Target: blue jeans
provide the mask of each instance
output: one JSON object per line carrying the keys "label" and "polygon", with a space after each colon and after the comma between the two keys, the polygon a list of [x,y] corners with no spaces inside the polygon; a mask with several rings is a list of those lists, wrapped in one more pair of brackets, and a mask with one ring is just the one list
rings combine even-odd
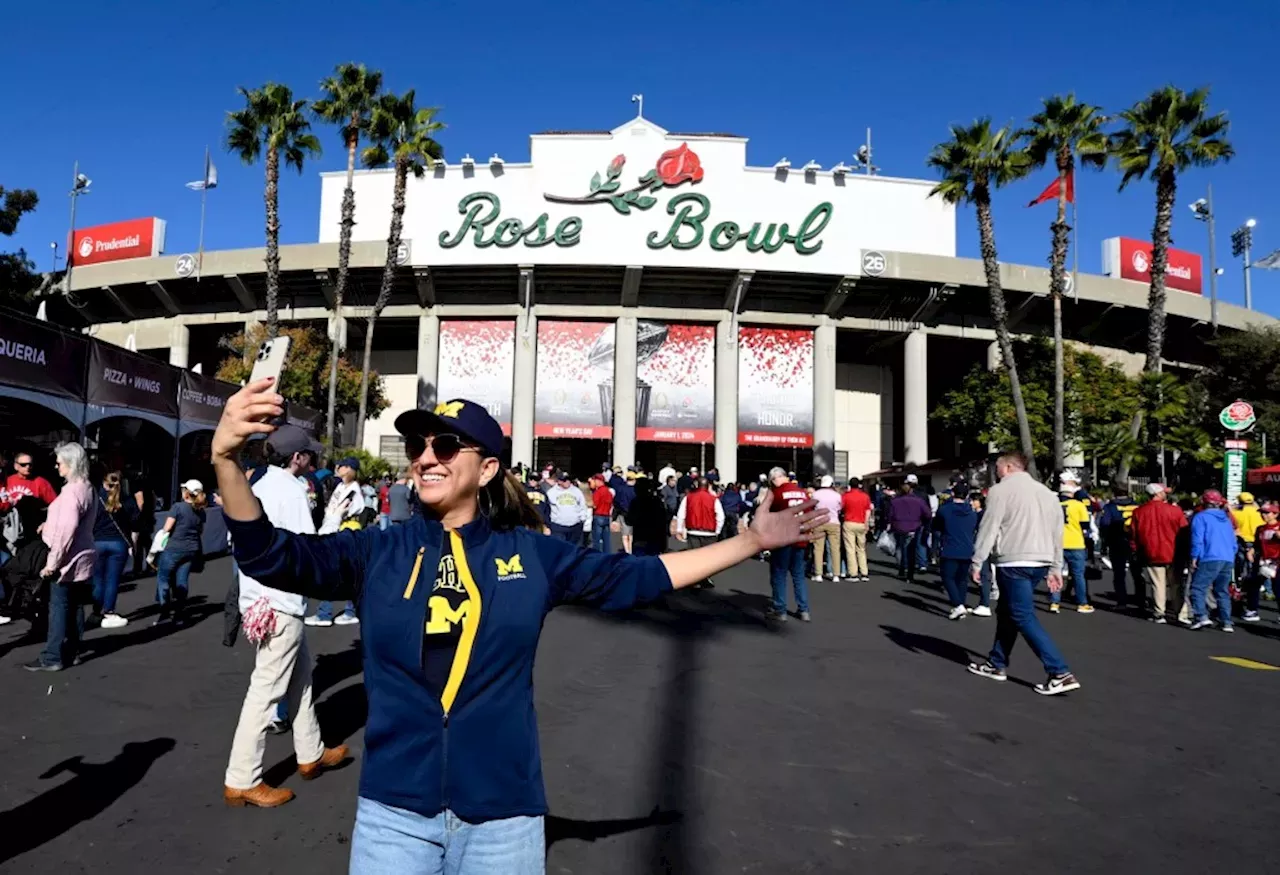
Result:
{"label": "blue jeans", "polygon": [[192,563],[196,556],[195,551],[186,551],[165,549],[160,555],[157,564],[157,601],[166,612],[171,602],[181,605],[187,599],[189,578]]}
{"label": "blue jeans", "polygon": [[610,553],[610,534],[609,529],[610,517],[606,515],[593,515],[591,527],[591,545],[593,549],[603,553]]}
{"label": "blue jeans", "polygon": [[377,525],[380,530],[385,531],[389,528],[390,520],[389,515],[385,514],[379,514],[377,518]]}
{"label": "blue jeans", "polygon": [[1063,658],[1038,620],[1034,602],[1034,592],[1037,585],[1046,579],[1049,569],[1045,567],[1022,567],[996,566],[996,579],[1000,588],[1000,598],[996,608],[997,624],[995,641],[989,656],[990,663],[997,668],[1004,669],[1008,667],[1010,655],[1020,632],[1049,674],[1055,676],[1067,673],[1069,669]]}
{"label": "blue jeans", "polygon": [[943,583],[953,608],[965,605],[968,592],[968,583],[970,576],[972,564],[970,559],[946,558],[941,558],[939,568]]}
{"label": "blue jeans", "polygon": [[[331,621],[334,619],[334,602],[328,601],[320,601],[317,607],[316,615],[319,619]],[[349,616],[355,616],[355,612],[354,605],[349,602],[338,602],[337,604],[344,607],[337,612],[340,614],[345,614]]]}
{"label": "blue jeans", "polygon": [[797,612],[808,612],[807,585],[805,574],[805,547],[790,545],[773,550],[770,555],[770,575],[774,610],[780,613],[785,613],[787,608],[787,578],[790,574],[794,590]]}
{"label": "blue jeans", "polygon": [[108,541],[95,541],[95,560],[93,570],[93,601],[96,608],[103,613],[115,613],[119,585],[129,553],[128,545],[118,539]]}
{"label": "blue jeans", "polygon": [[906,533],[902,532],[894,532],[898,556],[899,574],[913,580],[915,571],[919,564],[917,553],[919,538],[919,532]]}
{"label": "blue jeans", "polygon": [[544,875],[546,854],[543,817],[519,816],[472,824],[461,820],[449,810],[428,817],[361,797],[358,801],[349,870],[350,875],[494,875]]}
{"label": "blue jeans", "polygon": [[990,607],[990,598],[992,583],[992,563],[989,561],[983,564],[980,574],[980,606],[985,607]]}
{"label": "blue jeans", "polygon": [[77,656],[84,629],[84,612],[75,599],[74,584],[55,581],[49,585],[49,603],[46,645],[40,656],[40,661],[46,665],[70,666]]}
{"label": "blue jeans", "polygon": [[1229,587],[1234,566],[1233,561],[1202,561],[1198,563],[1191,580],[1190,589],[1190,597],[1192,612],[1195,620],[1207,619],[1206,594],[1211,586],[1215,597],[1221,623],[1225,626],[1232,625],[1231,612],[1232,608]]}
{"label": "blue jeans", "polygon": [[[1068,568],[1074,591],[1077,605],[1085,605],[1089,603],[1086,572],[1087,550],[1082,548],[1079,549],[1063,549],[1064,561]],[[1057,593],[1051,594],[1051,600],[1056,603],[1061,601],[1061,590]]]}
{"label": "blue jeans", "polygon": [[925,529],[921,529],[917,534],[916,541],[916,559],[917,569],[923,571],[928,569],[929,565],[929,556],[930,534],[929,530]]}

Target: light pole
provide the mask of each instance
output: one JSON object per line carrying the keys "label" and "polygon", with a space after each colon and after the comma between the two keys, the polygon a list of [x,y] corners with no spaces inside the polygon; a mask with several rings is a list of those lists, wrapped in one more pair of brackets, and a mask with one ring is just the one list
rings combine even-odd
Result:
{"label": "light pole", "polygon": [[74,235],[76,224],[76,209],[78,197],[90,193],[91,180],[86,176],[78,171],[78,162],[76,160],[73,171],[73,189],[68,193],[71,201],[70,218],[70,231],[66,262],[67,267],[64,282],[65,292],[69,295],[71,291],[71,276],[76,254]]}
{"label": "light pole", "polygon": [[1240,227],[1233,232],[1232,236],[1233,256],[1243,257],[1244,288],[1245,304],[1246,309],[1252,309],[1251,281],[1250,271],[1252,236],[1252,230],[1256,225],[1256,219],[1250,218]]}
{"label": "light pole", "polygon": [[1213,209],[1212,192],[1212,187],[1210,184],[1207,188],[1207,197],[1195,201],[1190,207],[1198,220],[1206,223],[1208,230],[1209,277],[1211,304],[1211,322],[1214,332],[1218,327],[1218,306],[1215,231],[1215,217]]}

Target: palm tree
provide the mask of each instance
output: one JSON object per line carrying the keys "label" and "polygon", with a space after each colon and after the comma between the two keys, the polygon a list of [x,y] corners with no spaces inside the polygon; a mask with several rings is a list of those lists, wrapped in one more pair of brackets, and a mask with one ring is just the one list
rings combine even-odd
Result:
{"label": "palm tree", "polygon": [[[340,133],[347,151],[347,173],[341,208],[337,277],[334,289],[334,320],[342,319],[343,305],[348,279],[352,232],[354,224],[354,195],[353,184],[357,150],[361,133],[368,129],[374,105],[381,87],[382,73],[369,70],[362,64],[346,63],[335,67],[335,75],[325,79],[319,84],[325,97],[313,103],[312,109],[319,120],[340,126]],[[331,446],[337,446],[335,408],[341,332],[334,330],[329,373],[327,416]]]}
{"label": "palm tree", "polygon": [[279,260],[279,233],[278,190],[280,159],[282,155],[287,166],[292,166],[301,174],[306,157],[319,157],[321,149],[318,139],[309,132],[310,124],[304,112],[307,100],[294,101],[291,89],[285,85],[269,82],[257,89],[237,88],[247,104],[244,109],[228,112],[226,148],[248,165],[255,163],[265,150],[266,180],[264,195],[266,210],[266,259],[267,334],[270,339],[278,334]]}
{"label": "palm tree", "polygon": [[438,161],[443,159],[443,148],[432,136],[446,126],[434,118],[439,109],[432,107],[416,108],[415,91],[409,90],[402,96],[383,94],[373,109],[369,133],[373,144],[362,152],[362,162],[367,167],[374,168],[394,164],[394,191],[386,258],[378,296],[373,309],[368,316],[365,338],[360,401],[356,433],[356,447],[362,446],[366,412],[367,386],[375,321],[389,301],[396,273],[398,251],[401,240],[407,178],[410,172],[418,179]]}
{"label": "palm tree", "polygon": [[[1208,90],[1202,88],[1187,92],[1165,85],[1118,115],[1124,127],[1110,136],[1109,149],[1123,175],[1120,185],[1121,191],[1134,179],[1150,178],[1156,183],[1156,213],[1152,237],[1147,344],[1144,372],[1161,371],[1165,324],[1167,258],[1178,174],[1192,167],[1207,167],[1233,158],[1234,150],[1226,137],[1230,124],[1224,113],[1208,115]],[[1117,482],[1127,484],[1132,458],[1126,456],[1117,469]],[[1143,410],[1137,409],[1130,425],[1130,432],[1135,440],[1142,430]]]}
{"label": "palm tree", "polygon": [[991,314],[1001,352],[1009,377],[1022,451],[1027,456],[1030,474],[1037,476],[1033,441],[1008,325],[1008,311],[1001,284],[991,208],[991,190],[1024,177],[1030,168],[1027,153],[1013,147],[1013,138],[1008,128],[992,129],[990,119],[983,118],[966,127],[957,125],[951,127],[951,139],[936,146],[926,163],[940,172],[942,179],[930,192],[951,204],[973,204],[976,211],[984,270],[988,288]]}
{"label": "palm tree", "polygon": [[1077,156],[1082,166],[1105,167],[1107,152],[1107,136],[1102,129],[1107,120],[1098,107],[1076,101],[1074,94],[1045,98],[1043,110],[1030,118],[1030,127],[1018,133],[1024,139],[1032,167],[1041,168],[1052,159],[1058,174],[1057,215],[1051,226],[1052,234],[1050,295],[1053,307],[1054,383],[1053,465],[1055,473],[1063,470],[1065,461],[1065,387],[1062,327],[1062,299],[1065,288],[1065,270],[1069,227],[1065,219],[1068,188]]}

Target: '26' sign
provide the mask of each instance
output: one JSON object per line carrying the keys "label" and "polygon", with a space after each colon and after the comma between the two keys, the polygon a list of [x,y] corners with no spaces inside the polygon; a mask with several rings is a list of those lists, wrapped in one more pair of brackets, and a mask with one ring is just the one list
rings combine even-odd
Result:
{"label": "'26' sign", "polygon": [[862,273],[867,276],[876,277],[882,276],[885,272],[887,268],[887,261],[884,255],[877,251],[864,251],[862,255]]}

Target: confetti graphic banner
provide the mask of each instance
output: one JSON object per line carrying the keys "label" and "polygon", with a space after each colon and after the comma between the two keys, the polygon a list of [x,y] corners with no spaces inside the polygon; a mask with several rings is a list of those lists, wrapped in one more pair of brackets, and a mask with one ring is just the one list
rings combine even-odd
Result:
{"label": "confetti graphic banner", "polygon": [[637,351],[637,382],[636,439],[643,440],[686,443],[709,443],[714,441],[715,327],[710,325],[681,324],[641,320],[638,324]]}
{"label": "confetti graphic banner", "polygon": [[440,323],[438,379],[437,397],[442,400],[465,398],[483,406],[500,424],[505,435],[510,435],[511,431],[515,344],[515,323],[511,321],[465,321],[445,320]]}
{"label": "confetti graphic banner", "polygon": [[814,331],[744,326],[739,328],[738,346],[739,444],[784,447],[811,447],[813,443],[813,375]]}
{"label": "confetti graphic banner", "polygon": [[534,433],[536,437],[612,438],[615,323],[539,320],[537,330],[535,420]]}

